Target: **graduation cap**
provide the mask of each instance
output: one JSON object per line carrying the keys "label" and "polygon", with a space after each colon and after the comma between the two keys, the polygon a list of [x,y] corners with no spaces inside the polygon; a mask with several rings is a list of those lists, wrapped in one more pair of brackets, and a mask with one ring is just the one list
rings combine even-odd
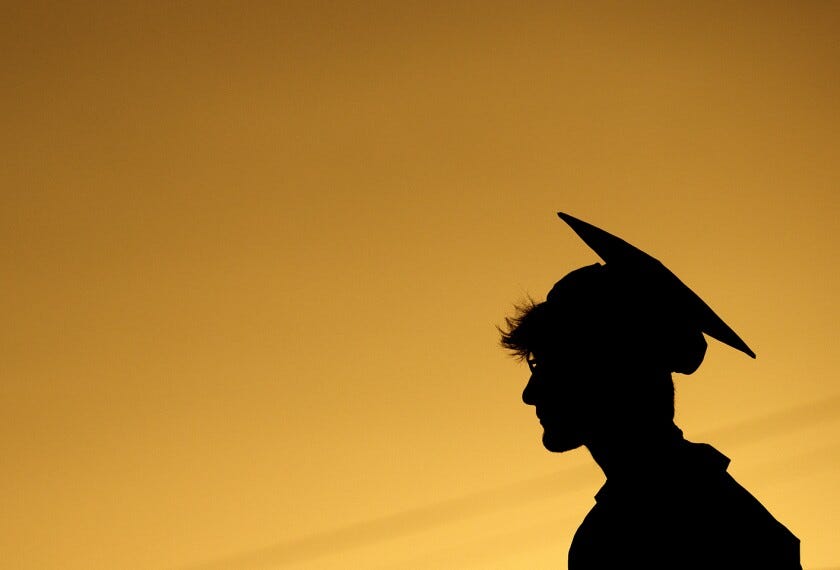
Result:
{"label": "graduation cap", "polygon": [[[569,225],[582,240],[603,259],[606,268],[642,281],[646,287],[668,300],[668,310],[677,314],[671,316],[677,318],[692,329],[714,338],[754,358],[755,354],[739,336],[696,294],[659,261],[625,241],[597,227],[562,212],[558,212],[558,216]],[[691,373],[700,364],[702,353],[694,366],[689,366],[685,373]]]}

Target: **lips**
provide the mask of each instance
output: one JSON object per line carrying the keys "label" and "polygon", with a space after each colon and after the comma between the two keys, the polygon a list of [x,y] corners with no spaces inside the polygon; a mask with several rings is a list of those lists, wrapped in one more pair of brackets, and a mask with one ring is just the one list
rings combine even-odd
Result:
{"label": "lips", "polygon": [[552,423],[556,423],[561,414],[545,410],[539,410],[536,415],[540,423],[544,425]]}

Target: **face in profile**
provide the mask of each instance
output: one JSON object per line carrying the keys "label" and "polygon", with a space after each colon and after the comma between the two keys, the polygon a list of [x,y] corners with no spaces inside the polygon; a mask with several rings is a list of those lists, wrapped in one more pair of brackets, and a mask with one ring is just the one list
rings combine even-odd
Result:
{"label": "face in profile", "polygon": [[676,303],[660,290],[647,288],[642,280],[615,273],[598,264],[573,271],[555,284],[544,302],[527,304],[518,308],[518,315],[507,320],[508,329],[502,331],[502,345],[530,364],[531,376],[522,396],[524,402],[534,407],[543,429],[543,445],[551,451],[560,452],[610,439],[642,437],[673,421],[673,371],[690,374],[702,361],[706,346],[701,330],[674,317],[670,310]]}
{"label": "face in profile", "polygon": [[554,452],[569,451],[587,443],[591,437],[597,417],[596,395],[598,382],[598,375],[593,365],[587,366],[570,358],[560,359],[545,355],[532,355],[527,358],[532,373],[522,395],[523,402],[535,407],[536,414],[544,430],[542,440],[547,450]]}
{"label": "face in profile", "polygon": [[553,452],[567,451],[617,433],[621,434],[640,421],[643,412],[638,405],[645,397],[636,387],[647,383],[632,381],[666,369],[657,350],[650,349],[661,344],[652,332],[658,329],[659,320],[644,310],[643,295],[619,281],[598,264],[573,271],[554,285],[545,302],[524,306],[515,318],[508,320],[509,330],[503,332],[503,345],[528,361],[532,373],[522,396],[525,403],[534,407],[544,431],[542,444]]}

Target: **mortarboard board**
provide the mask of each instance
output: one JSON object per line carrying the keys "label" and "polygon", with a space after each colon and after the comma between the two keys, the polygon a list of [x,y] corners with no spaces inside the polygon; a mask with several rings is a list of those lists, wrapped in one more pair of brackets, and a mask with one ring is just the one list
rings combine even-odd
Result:
{"label": "mortarboard board", "polygon": [[682,319],[688,320],[700,331],[754,358],[755,354],[737,334],[696,294],[658,260],[623,240],[597,227],[562,212],[558,212],[558,216],[569,225],[586,244],[602,258],[608,268],[640,276],[653,288],[665,292],[668,298],[672,300]]}

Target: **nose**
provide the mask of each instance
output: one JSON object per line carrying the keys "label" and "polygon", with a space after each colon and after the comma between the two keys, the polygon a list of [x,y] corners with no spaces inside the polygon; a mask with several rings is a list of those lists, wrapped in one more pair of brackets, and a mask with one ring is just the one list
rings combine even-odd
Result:
{"label": "nose", "polygon": [[536,405],[537,389],[535,376],[533,373],[530,377],[528,382],[522,393],[522,398],[523,402],[527,405]]}

